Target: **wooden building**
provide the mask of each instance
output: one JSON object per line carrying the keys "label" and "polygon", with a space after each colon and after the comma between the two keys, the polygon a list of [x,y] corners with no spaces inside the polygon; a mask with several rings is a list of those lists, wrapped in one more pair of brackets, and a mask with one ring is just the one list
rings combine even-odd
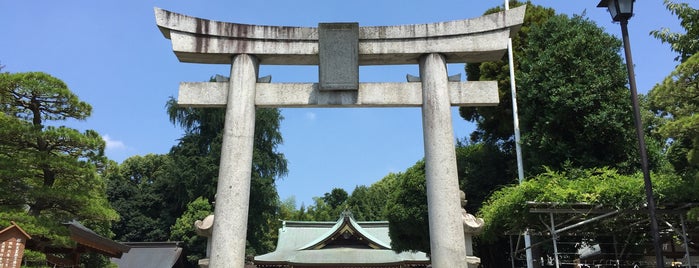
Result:
{"label": "wooden building", "polygon": [[32,237],[28,234],[13,221],[10,226],[1,230],[0,231],[0,268],[19,268],[21,265],[27,239],[28,241]]}

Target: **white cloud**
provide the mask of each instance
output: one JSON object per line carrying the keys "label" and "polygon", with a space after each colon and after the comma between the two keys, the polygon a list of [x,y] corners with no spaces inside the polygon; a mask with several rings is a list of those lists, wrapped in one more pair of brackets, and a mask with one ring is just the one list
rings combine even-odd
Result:
{"label": "white cloud", "polygon": [[310,121],[315,121],[316,117],[317,117],[316,113],[312,112],[307,112],[306,114],[306,118]]}
{"label": "white cloud", "polygon": [[108,136],[110,135],[103,135],[102,138],[105,141],[106,145],[106,149],[125,149],[126,147],[124,143],[122,141],[111,139],[112,138]]}

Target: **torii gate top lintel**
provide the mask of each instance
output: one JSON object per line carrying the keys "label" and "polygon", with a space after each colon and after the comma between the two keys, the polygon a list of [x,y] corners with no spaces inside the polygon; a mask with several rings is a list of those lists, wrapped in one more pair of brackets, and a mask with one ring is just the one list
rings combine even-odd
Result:
{"label": "torii gate top lintel", "polygon": [[[475,18],[427,24],[414,24],[395,26],[375,26],[359,27],[358,58],[359,65],[380,65],[417,64],[420,56],[427,53],[439,53],[444,55],[448,63],[482,62],[500,59],[507,49],[507,38],[516,33],[523,22],[526,6],[516,8]],[[161,9],[155,7],[156,23],[165,37],[172,40],[173,50],[181,62],[220,64],[231,64],[231,55],[240,54],[254,54],[259,60],[259,64],[276,65],[318,65],[318,45],[319,33],[318,28],[308,27],[273,26],[242,24],[216,21],[193,17]]]}

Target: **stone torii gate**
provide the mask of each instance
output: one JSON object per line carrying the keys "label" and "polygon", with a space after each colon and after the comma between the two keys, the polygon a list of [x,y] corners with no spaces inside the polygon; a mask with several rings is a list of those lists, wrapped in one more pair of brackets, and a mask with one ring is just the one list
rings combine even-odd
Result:
{"label": "stone torii gate", "polygon": [[[255,116],[255,107],[422,107],[422,112],[432,266],[438,268],[468,267],[467,260],[474,258],[467,255],[461,211],[450,106],[479,106],[498,105],[498,94],[496,81],[449,82],[447,75],[446,63],[467,63],[499,60],[507,50],[508,38],[516,33],[523,22],[525,6],[471,19],[437,23],[395,26],[359,27],[357,23],[320,23],[318,28],[250,25],[206,20],[155,8],[157,24],[164,36],[172,41],[173,51],[181,62],[217,64],[231,64],[230,82],[180,83],[178,105],[193,107],[226,107],[226,114],[211,245],[210,267],[243,267],[248,213]],[[358,83],[358,65],[419,64],[420,82],[394,83]],[[319,65],[319,83],[258,83],[259,64],[278,65]]]}

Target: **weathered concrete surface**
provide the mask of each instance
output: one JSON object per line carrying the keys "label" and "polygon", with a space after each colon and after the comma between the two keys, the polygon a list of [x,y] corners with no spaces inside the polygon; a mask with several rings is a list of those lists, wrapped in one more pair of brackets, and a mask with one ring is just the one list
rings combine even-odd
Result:
{"label": "weathered concrete surface", "polygon": [[359,82],[358,43],[358,36],[359,28],[358,23],[319,23],[319,62],[318,66],[319,76],[319,86],[321,91],[332,90],[357,90]]}
{"label": "weathered concrete surface", "polygon": [[[450,63],[480,62],[500,59],[507,49],[507,38],[516,32],[522,24],[526,7],[522,6],[514,9],[470,19],[428,24],[418,24],[394,26],[359,27],[359,65],[370,65],[416,64],[423,53],[440,53],[446,56],[446,61]],[[228,64],[231,54],[253,54],[260,59],[260,64],[318,65],[318,29],[310,27],[269,26],[240,24],[214,21],[192,17],[155,8],[156,22],[164,36],[172,40],[173,50],[181,62]]]}
{"label": "weathered concrete surface", "polygon": [[[405,107],[419,107],[423,105],[422,92],[422,85],[418,83],[360,83],[358,92],[323,92],[318,90],[317,84],[311,83],[258,83],[256,87],[255,105],[259,107]],[[452,106],[491,106],[499,104],[497,82],[493,81],[471,81],[467,82],[448,82],[450,101]],[[217,82],[185,82],[180,84],[178,100],[178,105],[189,107],[225,107],[227,98],[227,83]]]}
{"label": "weathered concrete surface", "polygon": [[446,64],[445,56],[438,54],[427,54],[420,58],[420,75],[422,79],[423,97],[423,106],[422,110],[424,141],[426,186],[427,194],[429,227],[432,267],[439,268],[448,268],[467,267],[465,242],[463,223],[461,219],[460,194],[458,182],[454,140],[449,98]]}
{"label": "weathered concrete surface", "polygon": [[236,77],[229,82],[229,93],[227,99],[226,111],[216,196],[215,216],[211,240],[211,254],[209,260],[210,267],[222,267],[243,268],[245,263],[245,250],[251,179],[255,118],[255,106],[254,101],[258,67],[258,63],[254,56],[244,54],[233,57],[230,77]]}

